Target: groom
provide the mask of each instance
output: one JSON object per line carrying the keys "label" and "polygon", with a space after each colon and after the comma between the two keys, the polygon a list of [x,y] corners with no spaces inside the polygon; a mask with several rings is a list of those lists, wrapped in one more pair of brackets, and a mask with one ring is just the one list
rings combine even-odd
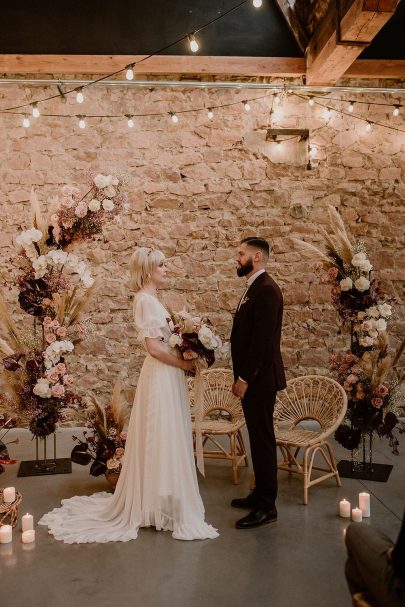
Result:
{"label": "groom", "polygon": [[269,245],[266,240],[256,237],[244,238],[240,245],[237,257],[237,275],[247,279],[246,289],[239,303],[234,319],[231,337],[231,346],[234,376],[233,393],[241,399],[249,436],[255,481],[255,487],[252,493],[245,498],[231,500],[231,506],[238,508],[245,508],[251,510],[249,514],[236,522],[236,529],[247,529],[257,527],[277,520],[277,512],[275,504],[277,493],[277,457],[273,421],[273,413],[277,391],[284,389],[286,385],[284,370],[280,347],[283,307],[283,299],[281,290],[265,269],[269,256]]}

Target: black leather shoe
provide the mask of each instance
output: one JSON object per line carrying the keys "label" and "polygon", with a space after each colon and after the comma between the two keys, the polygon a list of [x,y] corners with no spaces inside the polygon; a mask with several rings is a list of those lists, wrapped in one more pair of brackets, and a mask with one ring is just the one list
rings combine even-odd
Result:
{"label": "black leather shoe", "polygon": [[258,508],[251,511],[247,516],[237,521],[235,525],[236,529],[249,529],[254,528],[277,521],[277,511],[275,508],[269,511]]}
{"label": "black leather shoe", "polygon": [[245,498],[237,498],[232,500],[231,502],[231,506],[235,508],[246,509],[251,509],[256,507],[258,499],[257,498],[253,493],[251,493]]}

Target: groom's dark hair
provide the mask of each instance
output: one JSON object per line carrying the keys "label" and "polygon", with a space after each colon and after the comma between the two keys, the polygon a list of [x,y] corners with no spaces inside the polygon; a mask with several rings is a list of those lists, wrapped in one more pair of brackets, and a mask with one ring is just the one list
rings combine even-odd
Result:
{"label": "groom's dark hair", "polygon": [[245,243],[249,246],[261,250],[263,253],[264,260],[267,261],[269,257],[270,252],[270,248],[268,243],[265,239],[258,237],[249,237],[242,239],[241,244]]}

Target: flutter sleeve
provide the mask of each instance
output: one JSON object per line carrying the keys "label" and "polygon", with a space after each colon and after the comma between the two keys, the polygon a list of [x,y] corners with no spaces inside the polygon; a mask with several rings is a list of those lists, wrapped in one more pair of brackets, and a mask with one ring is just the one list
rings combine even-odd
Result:
{"label": "flutter sleeve", "polygon": [[164,335],[162,330],[167,324],[166,312],[157,299],[151,296],[141,294],[134,298],[134,320],[135,326],[138,332],[138,341],[141,342],[147,337],[152,338],[164,339]]}

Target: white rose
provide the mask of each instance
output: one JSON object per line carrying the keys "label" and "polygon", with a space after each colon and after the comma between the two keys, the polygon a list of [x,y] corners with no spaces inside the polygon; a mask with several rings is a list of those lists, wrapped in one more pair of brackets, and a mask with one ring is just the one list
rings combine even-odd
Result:
{"label": "white rose", "polygon": [[369,272],[371,271],[373,267],[369,260],[365,260],[360,264],[359,265],[360,270],[365,272]]}
{"label": "white rose", "polygon": [[42,255],[32,261],[32,265],[35,271],[35,278],[40,278],[44,276],[46,274],[48,265],[46,256]]}
{"label": "white rose", "polygon": [[350,290],[353,286],[353,282],[352,282],[351,278],[348,277],[340,281],[340,287],[342,291],[346,291]]}
{"label": "white rose", "polygon": [[367,312],[367,315],[376,318],[378,318],[380,314],[378,308],[375,306],[371,306],[373,307],[368,308],[366,312]]}
{"label": "white rose", "polygon": [[63,340],[65,341],[62,341],[64,351],[70,352],[74,350],[74,346],[72,342],[68,340]]}
{"label": "white rose", "polygon": [[48,382],[45,378],[40,378],[37,382],[33,389],[33,393],[43,398],[48,398],[52,395],[51,394],[50,386]]}
{"label": "white rose", "polygon": [[366,260],[367,262],[367,258],[364,252],[361,252],[354,255],[351,261],[351,264],[356,267],[358,267],[362,265]]}
{"label": "white rose", "polygon": [[68,253],[65,252],[61,250],[52,250],[48,252],[47,257],[51,259],[55,265],[63,265],[67,262],[68,258]]}
{"label": "white rose", "polygon": [[113,186],[117,186],[119,183],[119,182],[118,178],[114,177],[112,179],[112,184]]}
{"label": "white rose", "polygon": [[16,244],[25,248],[31,246],[33,242],[37,242],[41,240],[43,235],[41,231],[34,228],[21,232],[16,238]]}
{"label": "white rose", "polygon": [[210,328],[205,325],[203,325],[199,331],[198,333],[198,337],[203,346],[207,348],[208,349],[212,349],[212,346],[214,335]]}
{"label": "white rose", "polygon": [[386,318],[391,316],[392,312],[392,310],[391,305],[390,305],[386,303],[382,304],[379,304],[378,306],[378,310],[381,315]]}
{"label": "white rose", "polygon": [[387,323],[386,323],[385,319],[381,318],[376,321],[375,326],[376,330],[381,333],[382,332],[386,331],[387,327]]}
{"label": "white rose", "polygon": [[106,187],[111,184],[110,177],[111,176],[105,176],[101,174],[99,174],[93,179],[94,183],[98,189],[102,189]]}
{"label": "white rose", "polygon": [[101,205],[100,201],[96,199],[92,199],[89,204],[88,207],[90,211],[95,212],[99,211],[101,207]]}
{"label": "white rose", "polygon": [[80,202],[75,209],[75,211],[74,212],[77,217],[82,218],[86,216],[88,209],[87,204],[83,202]]}
{"label": "white rose", "polygon": [[108,199],[104,199],[102,203],[103,209],[106,211],[112,211],[113,207],[114,209],[114,204],[112,200]]}
{"label": "white rose", "polygon": [[80,278],[82,278],[82,282],[85,288],[90,288],[94,283],[95,282],[89,272],[87,272]]}
{"label": "white rose", "polygon": [[115,197],[117,193],[115,188],[111,185],[108,186],[108,187],[104,189],[104,193],[107,197],[111,198]]}
{"label": "white rose", "polygon": [[176,346],[180,346],[182,342],[182,338],[178,335],[176,334],[172,334],[168,342],[170,347],[175,348]]}
{"label": "white rose", "polygon": [[367,336],[365,337],[361,337],[359,340],[360,345],[364,347],[372,346],[374,343],[374,339],[368,336]]}
{"label": "white rose", "polygon": [[361,277],[355,281],[354,285],[357,290],[361,292],[363,292],[369,289],[370,285],[370,281],[363,276]]}

